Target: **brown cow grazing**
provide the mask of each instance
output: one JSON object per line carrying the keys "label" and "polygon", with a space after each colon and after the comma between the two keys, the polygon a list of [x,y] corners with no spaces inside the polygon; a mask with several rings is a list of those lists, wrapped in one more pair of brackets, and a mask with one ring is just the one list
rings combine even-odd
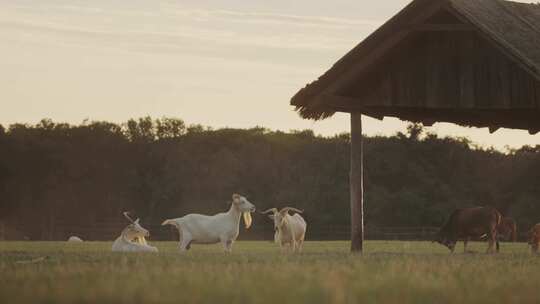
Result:
{"label": "brown cow grazing", "polygon": [[528,234],[529,234],[529,238],[528,243],[531,247],[531,251],[534,253],[538,253],[538,252],[540,245],[540,223],[532,227]]}
{"label": "brown cow grazing", "polygon": [[496,244],[496,251],[499,252],[499,243],[497,237],[497,226],[501,223],[502,217],[500,213],[496,209],[489,207],[477,207],[473,208],[458,209],[453,212],[450,217],[437,234],[435,241],[449,248],[453,254],[457,240],[464,240],[464,251],[467,252],[467,243],[470,238],[478,238],[487,235],[489,245],[487,251],[489,253],[493,253],[493,245]]}
{"label": "brown cow grazing", "polygon": [[509,240],[513,242],[517,242],[517,227],[516,223],[514,219],[507,217],[503,217],[505,218],[502,218],[501,222],[497,228],[497,232],[499,237],[502,239]]}

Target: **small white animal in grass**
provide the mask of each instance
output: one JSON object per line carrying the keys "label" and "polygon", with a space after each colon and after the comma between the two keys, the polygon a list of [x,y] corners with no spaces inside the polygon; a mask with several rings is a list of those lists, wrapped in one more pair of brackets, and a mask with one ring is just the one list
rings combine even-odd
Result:
{"label": "small white animal in grass", "polygon": [[70,242],[75,243],[79,243],[84,241],[80,238],[76,236],[70,236],[67,241]]}

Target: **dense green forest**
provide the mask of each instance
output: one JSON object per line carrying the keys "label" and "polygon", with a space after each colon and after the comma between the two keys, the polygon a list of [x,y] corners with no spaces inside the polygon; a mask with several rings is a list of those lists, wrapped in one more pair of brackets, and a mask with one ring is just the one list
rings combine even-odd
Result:
{"label": "dense green forest", "polygon": [[[92,225],[98,220],[118,218],[121,211],[129,210],[143,218],[146,223],[158,224],[162,219],[192,213],[215,213],[227,209],[231,193],[242,193],[261,210],[269,207],[291,205],[303,209],[311,226],[347,225],[349,221],[348,184],[349,152],[349,133],[328,137],[315,136],[312,131],[292,131],[287,133],[260,128],[246,129],[212,129],[197,125],[186,126],[182,120],[171,118],[153,119],[146,117],[119,125],[106,122],[84,122],[78,126],[44,120],[35,125],[15,124],[0,128],[0,222],[17,228],[32,239],[47,239],[56,224]],[[366,226],[386,227],[439,226],[454,208],[463,206],[494,205],[505,215],[515,217],[522,228],[540,221],[540,146],[523,148],[505,153],[490,149],[476,148],[465,138],[442,138],[428,132],[419,125],[410,125],[407,130],[390,137],[367,137],[365,141],[365,156]]]}

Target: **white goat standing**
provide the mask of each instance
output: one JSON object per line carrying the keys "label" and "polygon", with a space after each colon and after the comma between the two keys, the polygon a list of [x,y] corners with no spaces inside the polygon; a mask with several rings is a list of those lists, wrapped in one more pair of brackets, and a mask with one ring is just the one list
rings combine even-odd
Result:
{"label": "white goat standing", "polygon": [[191,244],[213,244],[221,242],[225,251],[231,252],[233,243],[238,238],[240,219],[242,215],[247,229],[251,226],[252,220],[250,213],[255,211],[255,206],[244,197],[233,193],[231,206],[228,212],[221,213],[211,216],[196,214],[190,214],[180,218],[165,220],[161,225],[172,225],[178,229],[180,238],[180,251],[190,250]]}
{"label": "white goat standing", "polygon": [[158,248],[148,245],[145,238],[149,236],[149,231],[142,227],[139,223],[139,219],[133,220],[130,218],[127,212],[124,212],[124,216],[131,222],[122,232],[120,236],[116,239],[112,246],[112,252],[158,252]]}
{"label": "white goat standing", "polygon": [[[300,215],[303,211],[290,207],[286,207],[278,211],[275,207],[261,213],[264,214],[273,213],[269,216],[274,222],[274,226],[275,232],[274,237],[274,241],[279,244],[282,250],[282,252],[287,244],[294,253],[296,251],[301,252],[307,228],[307,224],[303,218]],[[288,211],[298,212],[291,216]]]}

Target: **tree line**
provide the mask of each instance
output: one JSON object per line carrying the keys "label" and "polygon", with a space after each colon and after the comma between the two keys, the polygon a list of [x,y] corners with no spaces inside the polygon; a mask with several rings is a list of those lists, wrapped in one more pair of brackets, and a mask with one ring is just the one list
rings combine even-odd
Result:
{"label": "tree line", "polygon": [[[232,193],[242,193],[260,209],[290,205],[304,210],[310,226],[349,225],[349,188],[348,183],[350,134],[341,134],[329,137],[318,136],[309,130],[284,132],[262,128],[240,129],[214,129],[198,125],[187,125],[180,119],[143,117],[120,124],[98,121],[85,121],[77,126],[45,119],[36,124],[13,124],[6,127],[0,126],[0,222],[9,227],[17,227],[20,233],[32,239],[53,239],[56,225],[91,225],[101,220],[118,218],[123,210],[130,210],[148,223],[158,224],[162,219],[192,213],[215,213],[226,210]],[[452,210],[458,207],[485,205],[495,206],[505,215],[514,217],[522,229],[540,221],[540,145],[533,147],[528,146],[503,153],[491,148],[478,148],[466,138],[441,137],[426,131],[421,125],[411,124],[406,132],[387,137],[377,136],[365,138],[365,225],[376,227],[440,226]]]}

